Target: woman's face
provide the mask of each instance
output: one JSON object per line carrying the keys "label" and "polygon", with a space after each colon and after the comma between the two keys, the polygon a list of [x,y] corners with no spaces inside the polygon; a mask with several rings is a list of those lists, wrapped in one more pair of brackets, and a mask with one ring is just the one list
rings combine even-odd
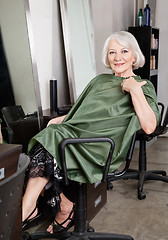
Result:
{"label": "woman's face", "polygon": [[110,39],[108,50],[108,60],[110,64],[111,68],[114,72],[116,76],[124,77],[128,77],[134,75],[135,75],[132,70],[132,67],[134,60],[135,62],[135,58],[132,50],[128,49],[128,48],[121,45],[120,45],[118,41],[114,39],[112,39],[111,41]]}

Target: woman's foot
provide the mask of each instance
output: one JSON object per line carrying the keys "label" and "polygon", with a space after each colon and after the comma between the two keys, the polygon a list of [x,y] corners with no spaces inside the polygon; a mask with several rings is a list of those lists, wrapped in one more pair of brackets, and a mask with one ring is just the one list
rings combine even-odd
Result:
{"label": "woman's foot", "polygon": [[27,208],[23,206],[22,217],[22,222],[23,222],[28,218],[29,219],[33,218],[37,215],[38,211],[37,207],[33,205],[29,207],[27,207]]}
{"label": "woman's foot", "polygon": [[39,213],[37,206],[33,209],[33,210],[28,216],[28,217],[23,220],[25,221],[22,221],[22,229],[24,230],[31,227],[33,224],[37,223],[38,220],[41,215],[41,213]]}
{"label": "woman's foot", "polygon": [[[67,230],[72,226],[74,221],[73,220],[74,211],[73,210],[73,206],[74,206],[72,202],[67,199],[62,193],[61,196],[61,201],[60,205],[61,211],[57,213],[56,218],[55,216],[55,221],[50,225],[49,226],[47,230],[49,232],[52,234],[53,233],[53,229],[54,227],[54,232],[60,232]],[[58,231],[57,230],[58,228]]]}
{"label": "woman's foot", "polygon": [[[41,192],[44,188],[48,181],[48,179],[41,177],[36,177],[34,178],[29,178],[26,189],[25,193],[22,200],[22,222],[30,215],[35,208],[37,204],[37,202]],[[38,212],[38,209],[36,209],[35,213],[34,211],[30,218],[32,218],[36,216]]]}

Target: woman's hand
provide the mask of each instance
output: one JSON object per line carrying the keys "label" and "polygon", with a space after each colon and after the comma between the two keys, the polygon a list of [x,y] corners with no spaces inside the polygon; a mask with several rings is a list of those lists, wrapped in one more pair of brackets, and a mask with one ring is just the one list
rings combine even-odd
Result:
{"label": "woman's hand", "polygon": [[47,125],[48,126],[51,124],[58,124],[62,123],[62,122],[66,116],[66,115],[58,117],[57,117],[50,120]]}
{"label": "woman's hand", "polygon": [[122,83],[121,84],[122,90],[124,94],[126,92],[124,91],[131,93],[133,91],[138,91],[139,88],[140,90],[142,86],[146,84],[146,81],[138,82],[132,77],[131,77],[127,79],[124,79]]}

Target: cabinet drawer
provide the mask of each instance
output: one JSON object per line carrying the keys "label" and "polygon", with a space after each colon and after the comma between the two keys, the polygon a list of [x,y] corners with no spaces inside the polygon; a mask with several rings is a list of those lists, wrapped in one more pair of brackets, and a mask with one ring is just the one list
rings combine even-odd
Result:
{"label": "cabinet drawer", "polygon": [[107,184],[105,183],[100,183],[102,182],[94,184],[87,185],[87,220],[90,222],[96,215],[105,204],[107,201]]}
{"label": "cabinet drawer", "polygon": [[0,147],[0,181],[1,181],[8,177],[17,171],[17,167],[19,156],[22,150],[22,146],[21,145],[7,144],[1,144]]}

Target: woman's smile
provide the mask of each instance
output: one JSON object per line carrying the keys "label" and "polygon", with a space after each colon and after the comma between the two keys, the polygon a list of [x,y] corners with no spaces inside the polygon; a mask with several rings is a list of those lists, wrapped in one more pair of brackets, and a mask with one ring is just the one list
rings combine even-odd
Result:
{"label": "woman's smile", "polygon": [[115,63],[115,66],[120,67],[124,65],[124,63]]}

